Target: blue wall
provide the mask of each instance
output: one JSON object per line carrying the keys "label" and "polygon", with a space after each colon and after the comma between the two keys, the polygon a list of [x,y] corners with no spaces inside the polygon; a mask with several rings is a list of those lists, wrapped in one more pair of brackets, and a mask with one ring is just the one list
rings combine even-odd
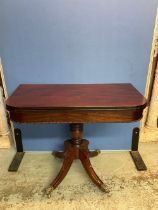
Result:
{"label": "blue wall", "polygon": [[[21,83],[101,83],[124,82],[130,82],[134,84],[143,95],[145,84],[148,64],[157,4],[157,0],[94,0],[28,0],[0,0],[0,50],[9,94]],[[91,140],[91,148],[110,149],[129,149],[131,144],[131,136],[132,128],[138,124],[135,123],[130,124],[107,124],[85,125],[85,137]],[[15,125],[22,129],[24,140],[24,146],[25,150],[43,150],[62,149],[63,139],[69,137],[68,130],[68,126],[64,125]]]}

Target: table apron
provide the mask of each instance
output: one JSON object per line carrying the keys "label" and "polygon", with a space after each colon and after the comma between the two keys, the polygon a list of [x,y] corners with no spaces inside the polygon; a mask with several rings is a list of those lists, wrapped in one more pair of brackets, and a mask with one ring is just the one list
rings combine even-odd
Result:
{"label": "table apron", "polygon": [[140,120],[142,117],[142,109],[132,109],[118,110],[114,109],[116,110],[54,110],[14,110],[10,111],[10,116],[11,120],[16,122],[23,123],[101,123],[122,122],[130,122]]}

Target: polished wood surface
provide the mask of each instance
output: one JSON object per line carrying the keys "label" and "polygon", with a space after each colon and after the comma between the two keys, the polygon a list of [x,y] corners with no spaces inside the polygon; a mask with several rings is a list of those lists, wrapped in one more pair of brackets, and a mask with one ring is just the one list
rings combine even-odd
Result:
{"label": "polished wood surface", "polygon": [[14,110],[10,111],[10,117],[13,121],[21,123],[73,123],[99,123],[124,122],[130,122],[138,120],[142,118],[142,113],[143,109],[129,109],[125,110],[83,110],[74,110],[76,111],[70,110],[66,111],[62,110],[55,111],[51,110],[50,111],[46,110],[47,111],[39,110],[34,111],[30,110]]}
{"label": "polished wood surface", "polygon": [[52,190],[53,190],[60,184],[67,174],[71,166],[74,159],[80,159],[82,164],[86,171],[89,176],[95,185],[96,184],[99,188],[99,189],[106,193],[110,192],[109,191],[107,187],[97,175],[93,168],[89,159],[91,157],[93,157],[99,154],[100,152],[96,150],[96,151],[91,152],[88,148],[89,141],[85,139],[82,138],[83,128],[83,124],[76,124],[72,123],[74,124],[70,124],[70,127],[71,139],[65,141],[64,144],[64,152],[56,152],[52,154],[56,156],[55,157],[63,158],[64,159],[63,164],[58,174],[55,179],[51,182],[50,186],[46,189],[46,193],[49,198]]}
{"label": "polished wood surface", "polygon": [[130,84],[64,84],[66,85],[60,84],[25,84],[19,86],[13,93],[7,101],[7,108],[10,109],[60,109],[94,109],[98,109],[124,108],[140,107],[145,105],[146,102],[143,96]]}
{"label": "polished wood surface", "polygon": [[23,122],[27,123],[36,122],[41,122],[64,123],[70,122],[74,123],[105,122],[129,122],[133,121],[138,120],[142,117],[142,111],[146,105],[146,101],[144,97],[130,84],[61,84],[25,84],[19,86],[8,99],[6,102],[7,109],[10,111],[10,115],[12,120],[18,122]]}

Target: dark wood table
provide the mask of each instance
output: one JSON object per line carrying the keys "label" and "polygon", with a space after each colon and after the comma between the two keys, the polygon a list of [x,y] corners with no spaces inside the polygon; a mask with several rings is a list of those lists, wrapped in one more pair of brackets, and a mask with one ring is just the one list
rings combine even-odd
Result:
{"label": "dark wood table", "polygon": [[[64,141],[64,151],[60,152],[56,151],[52,153],[57,157],[64,159],[62,168],[56,178],[50,185],[46,191],[49,196],[50,192],[58,186],[64,178],[69,170],[74,159],[80,159],[89,176],[96,185],[103,191],[107,192],[107,188],[97,175],[94,170],[90,162],[89,158],[98,155],[100,151],[89,151],[88,146],[88,140],[82,138],[83,128],[84,123],[120,123],[131,122],[139,120],[142,118],[142,113],[147,104],[146,99],[130,84],[123,84],[24,84],[20,85],[6,101],[6,106],[10,114],[11,120],[20,123],[68,123],[70,126],[71,139]],[[138,151],[139,129],[135,128],[133,131],[132,148],[131,154],[138,170],[145,170],[146,167]],[[9,168],[9,171],[17,171],[20,163],[24,154],[22,146],[21,133],[19,129],[15,129],[15,138],[17,146],[17,152]]]}

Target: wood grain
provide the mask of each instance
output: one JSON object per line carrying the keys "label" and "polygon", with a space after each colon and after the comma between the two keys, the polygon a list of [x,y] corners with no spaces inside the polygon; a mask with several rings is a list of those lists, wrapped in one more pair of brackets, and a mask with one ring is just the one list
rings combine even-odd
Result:
{"label": "wood grain", "polygon": [[8,99],[6,103],[9,110],[14,108],[19,109],[78,109],[76,108],[85,109],[104,108],[108,109],[113,108],[121,108],[138,107],[146,105],[146,101],[142,95],[130,84],[70,84],[55,84],[57,85],[51,84],[25,84],[19,86]]}
{"label": "wood grain", "polygon": [[139,120],[142,116],[142,112],[145,107],[147,102],[143,96],[130,84],[64,84],[66,85],[60,84],[25,84],[19,86],[8,99],[6,102],[7,109],[10,111],[10,116],[12,120],[18,122],[23,123],[39,123],[43,122],[62,123],[84,123],[95,122],[99,123],[108,122],[129,122]]}

